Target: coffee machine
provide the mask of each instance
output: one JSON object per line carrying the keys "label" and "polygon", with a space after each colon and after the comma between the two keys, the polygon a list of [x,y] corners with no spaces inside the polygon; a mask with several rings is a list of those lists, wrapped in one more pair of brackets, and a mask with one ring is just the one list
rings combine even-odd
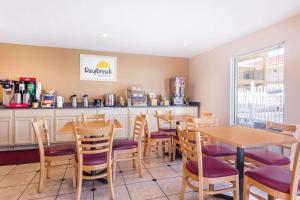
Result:
{"label": "coffee machine", "polygon": [[8,105],[7,106],[11,108],[26,108],[30,106],[36,95],[36,78],[21,77],[20,76],[19,81],[13,81],[13,96]]}
{"label": "coffee machine", "polygon": [[2,105],[4,106],[8,106],[13,96],[14,81],[12,80],[0,80],[0,85],[2,85]]}
{"label": "coffee machine", "polygon": [[185,84],[186,82],[184,77],[175,77],[170,79],[170,92],[171,100],[173,105],[184,105],[185,88]]}

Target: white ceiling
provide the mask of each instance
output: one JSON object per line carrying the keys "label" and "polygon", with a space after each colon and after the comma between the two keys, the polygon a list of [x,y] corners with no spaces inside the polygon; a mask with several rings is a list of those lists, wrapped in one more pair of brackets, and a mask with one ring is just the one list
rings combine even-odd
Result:
{"label": "white ceiling", "polygon": [[[183,57],[189,57],[270,25],[294,15],[300,12],[300,0],[0,0],[0,42],[5,42],[46,46],[111,51]],[[100,36],[107,33],[107,37]]]}

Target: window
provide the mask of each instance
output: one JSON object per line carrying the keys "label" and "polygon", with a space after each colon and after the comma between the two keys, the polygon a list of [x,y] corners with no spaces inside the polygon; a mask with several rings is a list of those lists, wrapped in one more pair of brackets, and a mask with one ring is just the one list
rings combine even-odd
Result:
{"label": "window", "polygon": [[234,94],[233,103],[233,123],[235,124],[259,128],[265,128],[266,121],[283,122],[284,84],[284,77],[283,73],[284,69],[284,49],[283,45],[277,45],[277,46],[234,58],[234,67],[233,74],[234,72],[233,96]]}

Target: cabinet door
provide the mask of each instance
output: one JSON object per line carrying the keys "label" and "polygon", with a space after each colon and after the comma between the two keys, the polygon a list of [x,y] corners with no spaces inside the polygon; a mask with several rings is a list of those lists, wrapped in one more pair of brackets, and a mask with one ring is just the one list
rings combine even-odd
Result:
{"label": "cabinet door", "polygon": [[71,142],[75,141],[74,135],[72,134],[66,134],[58,133],[57,131],[61,128],[68,122],[74,120],[76,120],[76,117],[56,117],[55,126],[55,130],[53,134],[53,141],[54,143],[67,142]]}
{"label": "cabinet door", "polygon": [[127,115],[107,115],[107,118],[110,119],[115,119],[119,121],[121,123],[122,127],[123,128],[115,129],[115,138],[127,138],[128,136],[128,122]]}
{"label": "cabinet door", "polygon": [[149,124],[150,132],[158,131],[158,128],[157,119],[154,115],[150,114],[148,116]]}
{"label": "cabinet door", "polygon": [[0,146],[6,146],[11,145],[13,144],[12,137],[12,120],[10,119],[0,119]]}
{"label": "cabinet door", "polygon": [[15,118],[15,144],[34,144],[34,135],[32,125],[32,118]]}

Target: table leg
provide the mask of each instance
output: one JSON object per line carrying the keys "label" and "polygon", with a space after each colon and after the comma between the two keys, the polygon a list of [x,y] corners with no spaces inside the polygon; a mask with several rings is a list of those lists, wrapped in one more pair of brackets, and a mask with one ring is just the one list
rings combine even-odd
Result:
{"label": "table leg", "polygon": [[239,199],[242,200],[243,200],[243,189],[244,173],[244,149],[242,148],[237,147],[237,152],[236,163],[236,167],[239,171]]}

